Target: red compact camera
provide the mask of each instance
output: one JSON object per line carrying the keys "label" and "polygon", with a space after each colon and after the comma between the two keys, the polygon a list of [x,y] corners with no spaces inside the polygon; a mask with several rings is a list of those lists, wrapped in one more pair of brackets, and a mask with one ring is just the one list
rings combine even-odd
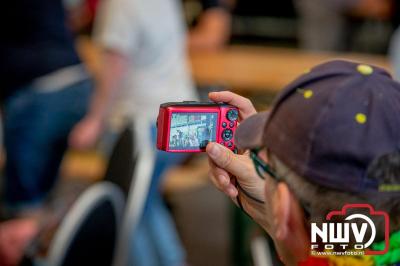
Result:
{"label": "red compact camera", "polygon": [[238,111],[236,107],[223,103],[185,101],[183,102],[172,102],[161,104],[157,121],[157,149],[169,152],[204,152],[208,142],[217,142],[236,152],[234,141],[234,134],[237,127]]}

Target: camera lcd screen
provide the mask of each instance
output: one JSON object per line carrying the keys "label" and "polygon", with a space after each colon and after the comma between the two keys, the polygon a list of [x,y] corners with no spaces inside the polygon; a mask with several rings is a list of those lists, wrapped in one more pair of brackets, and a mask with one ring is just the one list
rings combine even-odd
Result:
{"label": "camera lcd screen", "polygon": [[205,148],[208,142],[216,140],[216,133],[218,113],[172,113],[170,132],[169,143],[169,148],[176,150],[195,150],[200,148]]}

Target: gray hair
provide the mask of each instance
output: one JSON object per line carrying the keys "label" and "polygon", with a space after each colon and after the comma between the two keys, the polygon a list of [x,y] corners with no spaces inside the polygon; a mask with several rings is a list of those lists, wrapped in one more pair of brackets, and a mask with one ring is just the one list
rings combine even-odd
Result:
{"label": "gray hair", "polygon": [[[290,169],[280,160],[274,154],[269,154],[269,158],[271,163],[278,175],[282,177],[289,187],[292,192],[303,206],[306,207],[310,214],[309,221],[318,223],[325,221],[325,217],[330,211],[339,210],[346,204],[351,203],[367,203],[373,206],[375,210],[385,211],[389,214],[390,220],[390,226],[391,232],[396,231],[400,229],[400,197],[387,197],[378,192],[374,195],[368,195],[356,194],[324,187],[309,181],[305,178],[300,176]],[[385,184],[400,184],[400,153],[384,156],[373,162],[368,170],[368,176],[385,182]],[[371,218],[377,226],[377,239],[384,239],[383,223],[383,219],[376,218],[373,215]],[[360,213],[359,209],[356,213]]]}

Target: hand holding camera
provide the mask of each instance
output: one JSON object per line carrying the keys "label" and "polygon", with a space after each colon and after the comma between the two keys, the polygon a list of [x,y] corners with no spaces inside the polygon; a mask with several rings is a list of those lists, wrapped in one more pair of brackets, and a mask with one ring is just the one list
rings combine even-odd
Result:
{"label": "hand holding camera", "polygon": [[238,122],[256,113],[256,111],[252,104],[248,99],[228,91],[222,92],[213,92],[209,94],[209,98],[214,102],[177,102],[163,103],[160,107],[157,123],[157,148],[169,152],[203,152],[209,142],[216,142],[235,152],[234,135]]}
{"label": "hand holding camera", "polygon": [[[264,186],[263,181],[258,177],[247,151],[243,154],[236,154],[217,143],[209,143],[206,149],[209,159],[209,165],[210,167],[209,176],[211,180],[217,188],[235,201],[239,193],[235,183],[238,182],[243,189],[249,192],[253,196],[260,199],[264,199]],[[209,98],[214,101],[222,101],[238,108],[239,113],[239,117],[238,121],[240,122],[257,113],[250,100],[234,93],[226,91],[221,92],[213,92],[209,94]],[[265,217],[265,212],[264,205],[242,196],[240,196],[243,207],[255,220],[264,221]]]}
{"label": "hand holding camera", "polygon": [[[187,102],[179,103],[169,103],[161,106],[158,121],[158,131],[157,148],[171,152],[197,152],[206,151],[209,158],[209,162],[210,170],[209,175],[211,180],[216,187],[234,200],[239,193],[235,185],[235,180],[240,183],[241,187],[257,198],[264,199],[263,181],[258,177],[250,158],[247,153],[243,154],[234,154],[235,146],[233,142],[234,133],[239,122],[257,113],[250,100],[228,91],[221,92],[213,92],[209,94],[209,99],[220,104]],[[241,201],[244,207],[253,217],[264,213],[263,205],[243,197]],[[201,137],[195,145],[190,143],[191,138],[189,133],[189,141],[184,141],[186,137],[185,133],[190,132],[194,132],[196,137],[200,137],[204,127],[211,130],[207,133],[207,137]],[[203,144],[200,140],[206,140]],[[232,126],[227,124],[233,122]],[[183,138],[178,137],[180,133]],[[233,143],[232,147],[228,143]]]}

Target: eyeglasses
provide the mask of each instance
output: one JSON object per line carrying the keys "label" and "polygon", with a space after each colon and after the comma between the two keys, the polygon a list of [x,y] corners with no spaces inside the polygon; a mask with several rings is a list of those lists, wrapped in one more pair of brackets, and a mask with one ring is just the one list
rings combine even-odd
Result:
{"label": "eyeglasses", "polygon": [[[265,179],[265,173],[266,173],[272,178],[278,182],[285,182],[285,180],[274,171],[270,165],[261,158],[258,155],[262,148],[258,148],[256,149],[252,149],[250,152],[250,156],[252,160],[255,167],[256,171],[260,178]],[[299,200],[300,203],[304,210],[306,219],[309,219],[311,215],[310,214],[310,205],[301,200]]]}
{"label": "eyeglasses", "polygon": [[259,157],[259,153],[262,148],[257,148],[259,149],[252,149],[250,152],[250,156],[252,160],[255,167],[256,171],[260,178],[265,179],[265,175],[264,174],[266,173],[278,182],[283,180],[272,168],[269,164]]}

